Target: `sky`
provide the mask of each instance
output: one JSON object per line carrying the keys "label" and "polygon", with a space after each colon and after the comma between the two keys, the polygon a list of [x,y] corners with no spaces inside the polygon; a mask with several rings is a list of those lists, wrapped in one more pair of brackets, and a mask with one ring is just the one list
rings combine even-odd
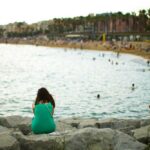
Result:
{"label": "sky", "polygon": [[109,12],[115,12],[122,11],[123,13],[130,12],[137,12],[141,9],[146,9],[146,10],[150,8],[150,0],[0,0],[0,25],[2,25],[15,22],[21,22],[25,21],[25,22],[30,24],[36,22],[45,20],[49,20],[55,18],[63,18],[81,16],[86,16],[91,13],[97,14]]}

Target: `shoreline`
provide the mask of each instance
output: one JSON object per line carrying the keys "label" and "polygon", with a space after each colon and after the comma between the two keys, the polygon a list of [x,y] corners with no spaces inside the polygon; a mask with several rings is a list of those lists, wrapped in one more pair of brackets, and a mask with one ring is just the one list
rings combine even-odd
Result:
{"label": "shoreline", "polygon": [[72,41],[58,40],[52,41],[44,39],[28,39],[14,38],[12,39],[0,39],[0,43],[7,44],[21,44],[30,45],[43,46],[50,47],[65,48],[69,48],[85,50],[89,50],[104,51],[110,51],[118,53],[122,53],[135,55],[143,57],[145,59],[149,60],[150,58],[150,42],[107,42],[103,43],[99,41],[84,41],[86,42],[80,41]]}

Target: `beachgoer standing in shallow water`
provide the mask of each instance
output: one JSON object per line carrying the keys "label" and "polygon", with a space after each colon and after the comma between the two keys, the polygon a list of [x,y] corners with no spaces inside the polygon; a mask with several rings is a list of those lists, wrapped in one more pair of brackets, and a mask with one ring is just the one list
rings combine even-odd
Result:
{"label": "beachgoer standing in shallow water", "polygon": [[147,63],[148,67],[150,63],[150,60],[148,60]]}
{"label": "beachgoer standing in shallow water", "polygon": [[135,84],[133,82],[131,89],[134,90],[135,90]]}
{"label": "beachgoer standing in shallow water", "polygon": [[56,127],[53,117],[55,105],[55,102],[52,96],[48,91],[46,88],[40,88],[38,91],[37,96],[35,102],[32,106],[33,111],[34,115],[34,118],[32,120],[32,125],[31,125],[33,133],[38,134],[46,133],[50,133],[55,131]]}
{"label": "beachgoer standing in shallow water", "polygon": [[120,54],[120,52],[117,52],[117,58],[119,58]]}

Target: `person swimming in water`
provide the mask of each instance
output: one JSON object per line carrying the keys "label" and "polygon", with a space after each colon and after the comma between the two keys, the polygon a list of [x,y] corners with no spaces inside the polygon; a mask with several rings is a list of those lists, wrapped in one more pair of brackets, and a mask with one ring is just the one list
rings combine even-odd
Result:
{"label": "person swimming in water", "polygon": [[97,94],[97,99],[101,98],[100,97],[100,94]]}

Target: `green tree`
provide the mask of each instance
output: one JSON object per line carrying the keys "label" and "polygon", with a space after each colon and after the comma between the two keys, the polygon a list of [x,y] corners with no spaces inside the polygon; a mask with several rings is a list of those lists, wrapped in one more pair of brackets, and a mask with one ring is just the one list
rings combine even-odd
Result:
{"label": "green tree", "polygon": [[146,11],[147,10],[142,9],[144,10],[140,10],[139,13],[139,26],[140,32],[144,32],[146,30],[148,17],[147,18]]}
{"label": "green tree", "polygon": [[148,17],[150,18],[150,9],[148,9],[147,12]]}

